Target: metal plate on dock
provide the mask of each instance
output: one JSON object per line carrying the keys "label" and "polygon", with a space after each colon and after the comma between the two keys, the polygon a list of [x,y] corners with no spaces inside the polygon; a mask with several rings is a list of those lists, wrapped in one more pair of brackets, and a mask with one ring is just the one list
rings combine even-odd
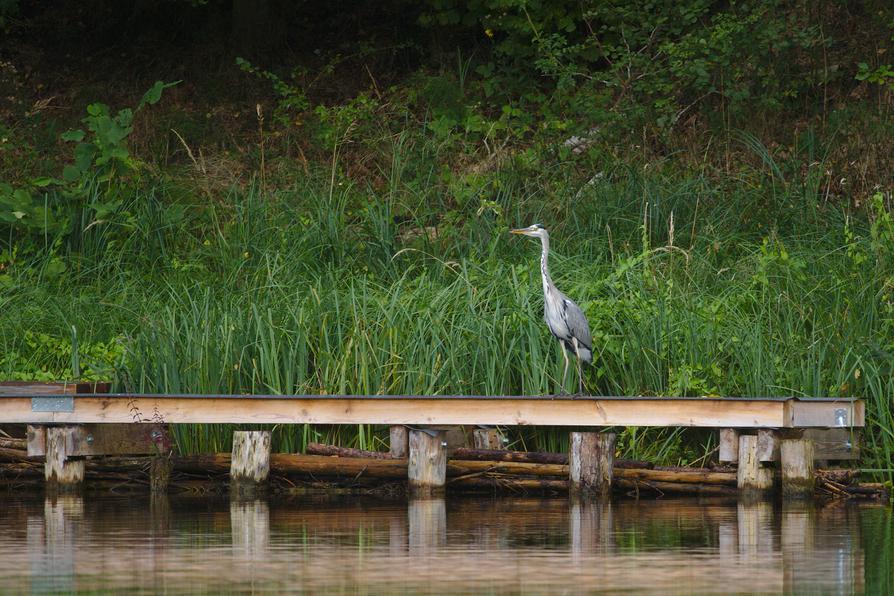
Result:
{"label": "metal plate on dock", "polygon": [[31,408],[33,412],[74,412],[74,401],[73,397],[62,396],[54,397],[31,397]]}

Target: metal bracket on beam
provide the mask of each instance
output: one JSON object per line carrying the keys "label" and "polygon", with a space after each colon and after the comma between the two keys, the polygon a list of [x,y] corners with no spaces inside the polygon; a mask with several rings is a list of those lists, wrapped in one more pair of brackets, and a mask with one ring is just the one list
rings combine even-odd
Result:
{"label": "metal bracket on beam", "polygon": [[31,410],[34,412],[74,412],[74,401],[73,397],[59,396],[51,397],[31,397]]}
{"label": "metal bracket on beam", "polygon": [[836,408],[834,411],[835,427],[844,427],[848,426],[848,412],[846,408]]}

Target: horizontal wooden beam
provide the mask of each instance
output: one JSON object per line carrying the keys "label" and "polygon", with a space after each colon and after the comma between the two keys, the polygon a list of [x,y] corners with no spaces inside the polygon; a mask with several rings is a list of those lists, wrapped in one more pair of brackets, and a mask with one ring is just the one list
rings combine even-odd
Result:
{"label": "horizontal wooden beam", "polygon": [[[67,436],[66,456],[129,455],[158,454],[167,452],[172,445],[166,426],[162,424],[81,424]],[[27,452],[29,457],[46,455],[46,427],[39,425],[29,425],[27,429]]]}
{"label": "horizontal wooden beam", "polygon": [[864,423],[862,401],[846,399],[744,398],[646,398],[547,396],[540,397],[466,396],[300,396],[90,394],[70,396],[72,402],[54,411],[43,402],[33,401],[34,395],[0,396],[0,423],[44,424],[131,423],[336,424],[435,425],[485,425],[620,426],[653,426],[771,428],[802,427],[861,427]]}

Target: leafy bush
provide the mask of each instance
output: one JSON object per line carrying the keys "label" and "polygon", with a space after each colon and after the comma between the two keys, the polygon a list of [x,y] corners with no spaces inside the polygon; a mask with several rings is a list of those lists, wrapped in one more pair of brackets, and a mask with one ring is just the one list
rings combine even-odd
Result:
{"label": "leafy bush", "polygon": [[[782,109],[814,86],[814,77],[792,70],[800,51],[816,47],[824,41],[818,24],[791,2],[776,0],[729,4],[708,0],[625,2],[618,0],[562,0],[554,2],[530,2],[526,0],[428,0],[429,10],[423,17],[423,24],[474,29],[491,38],[501,65],[500,85],[491,87],[533,98],[539,87],[536,76],[546,75],[570,99],[578,89],[593,93],[606,88],[613,89],[614,103],[627,115],[656,122],[662,129],[675,125],[682,114],[700,102],[713,98],[712,104],[722,103],[736,116],[751,110]],[[482,75],[497,71],[492,65],[478,71]]]}
{"label": "leafy bush", "polygon": [[140,162],[131,155],[126,142],[133,129],[133,116],[145,106],[157,103],[161,98],[163,90],[177,84],[158,81],[144,95],[135,109],[122,109],[113,115],[107,105],[100,103],[90,104],[87,108],[87,115],[82,121],[86,127],[61,134],[61,140],[75,143],[73,163],[64,167],[61,179],[42,177],[31,180],[29,186],[16,188],[7,183],[0,182],[0,240],[8,245],[7,255],[13,253],[12,247],[19,242],[25,242],[25,252],[42,245],[45,250],[58,247],[61,240],[71,237],[79,238],[87,229],[106,222],[118,211],[125,197],[133,195],[135,178],[140,170]]}

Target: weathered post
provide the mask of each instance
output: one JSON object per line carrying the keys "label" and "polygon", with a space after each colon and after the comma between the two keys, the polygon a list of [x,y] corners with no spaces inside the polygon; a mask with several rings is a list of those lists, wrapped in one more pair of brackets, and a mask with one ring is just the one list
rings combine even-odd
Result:
{"label": "weathered post", "polygon": [[497,428],[491,429],[475,429],[473,432],[474,449],[500,450],[504,448],[504,436]]}
{"label": "weathered post", "polygon": [[270,465],[271,435],[270,431],[235,431],[233,437],[233,444],[230,471],[230,486],[231,494],[238,497],[253,496],[262,491],[269,474]]}
{"label": "weathered post", "polygon": [[814,471],[814,445],[812,440],[806,439],[787,439],[781,441],[780,456],[781,461],[782,483],[783,496],[787,498],[798,498],[809,497],[813,495],[815,482]]}
{"label": "weathered post", "polygon": [[719,432],[719,462],[738,462],[739,433],[737,429],[731,428],[722,428]]}
{"label": "weathered post", "polygon": [[613,433],[573,432],[570,435],[569,467],[570,489],[573,493],[590,493],[606,497],[610,495],[612,482],[615,441],[617,436]]}
{"label": "weathered post", "polygon": [[77,426],[66,426],[62,427],[46,427],[46,445],[45,478],[47,485],[47,490],[51,492],[74,492],[80,489],[84,480],[86,467],[84,459],[73,459],[68,456],[74,443],[74,437],[77,432]]}
{"label": "weathered post", "polygon": [[408,477],[410,493],[416,496],[434,495],[443,493],[446,481],[446,472],[447,452],[442,430],[431,433],[420,430],[411,430],[409,434],[409,448]]}
{"label": "weathered post", "polygon": [[771,469],[762,467],[758,451],[758,437],[754,435],[741,435],[739,439],[739,455],[737,475],[737,485],[741,496],[758,497],[772,488],[773,484],[773,473]]}
{"label": "weathered post", "polygon": [[389,441],[390,439],[390,453],[392,458],[404,458],[408,457],[408,427],[401,425],[390,426]]}
{"label": "weathered post", "polygon": [[774,462],[779,460],[780,432],[774,429],[759,429],[757,433],[757,448],[759,461],[764,462]]}
{"label": "weathered post", "polygon": [[170,460],[167,456],[155,455],[150,462],[150,491],[153,495],[166,494],[168,487],[172,468]]}

